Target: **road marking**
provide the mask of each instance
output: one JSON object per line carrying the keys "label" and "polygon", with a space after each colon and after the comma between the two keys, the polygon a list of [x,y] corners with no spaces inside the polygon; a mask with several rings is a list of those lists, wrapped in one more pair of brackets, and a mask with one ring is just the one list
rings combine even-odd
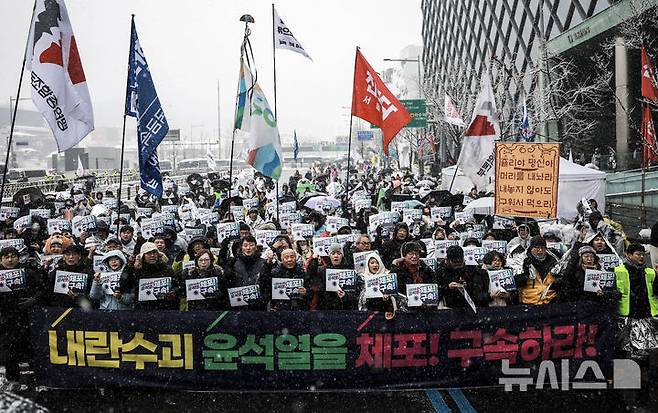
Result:
{"label": "road marking", "polygon": [[426,394],[432,405],[434,409],[437,413],[452,413],[452,410],[448,406],[444,400],[442,394],[438,390],[428,389],[430,390],[425,390]]}
{"label": "road marking", "polygon": [[461,389],[449,389],[448,392],[453,399],[456,403],[462,413],[477,413],[466,397],[463,393]]}

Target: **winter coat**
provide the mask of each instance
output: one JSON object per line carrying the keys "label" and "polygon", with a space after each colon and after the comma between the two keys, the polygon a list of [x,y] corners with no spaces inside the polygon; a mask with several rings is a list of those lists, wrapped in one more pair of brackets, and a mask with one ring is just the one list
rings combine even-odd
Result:
{"label": "winter coat", "polygon": [[[50,306],[59,307],[77,307],[89,304],[89,295],[93,279],[93,272],[90,263],[84,259],[81,259],[77,265],[67,265],[64,259],[61,259],[55,269],[49,273],[47,283],[48,301]],[[63,271],[87,274],[87,281],[85,291],[73,298],[67,294],[55,293],[54,292],[57,270]]]}
{"label": "winter coat", "polygon": [[266,262],[257,252],[250,256],[246,256],[241,253],[229,260],[225,268],[226,274],[227,288],[231,288],[242,287],[252,285],[258,285],[260,289],[260,299],[246,306],[236,307],[235,310],[266,310],[267,300],[264,295],[268,287],[271,288],[264,279],[263,275],[266,268]]}
{"label": "winter coat", "polygon": [[[528,249],[524,258],[520,273],[515,274],[515,280],[519,293],[519,300],[521,304],[537,305],[538,304],[547,304],[557,298],[558,291],[562,285],[562,278],[556,278],[553,273],[558,263],[557,257],[549,251],[546,251],[546,258],[541,262],[531,255]],[[540,296],[546,291],[544,298]]]}
{"label": "winter coat", "polygon": [[122,262],[121,268],[116,271],[111,270],[107,272],[122,272],[121,278],[119,282],[119,287],[115,293],[121,293],[121,297],[117,298],[112,294],[108,294],[103,287],[102,283],[94,278],[90,290],[90,298],[99,302],[99,310],[128,310],[133,308],[135,299],[135,295],[132,290],[123,292],[120,291],[120,287],[122,283],[127,283],[122,279],[128,276],[128,273],[124,271],[126,264],[126,260],[125,255],[120,251],[116,250],[108,252],[104,256],[103,262],[106,266],[108,260],[113,257],[119,258]]}
{"label": "winter coat", "polygon": [[361,291],[361,283],[357,282],[355,291],[346,291],[342,298],[338,296],[337,292],[331,291],[326,291],[326,269],[342,269],[353,270],[353,265],[350,265],[344,257],[340,265],[334,265],[330,262],[326,265],[320,265],[319,259],[312,259],[308,268],[308,272],[315,296],[317,296],[315,308],[319,310],[356,310],[359,296]]}
{"label": "winter coat", "polygon": [[[137,256],[134,267],[128,267],[123,271],[126,273],[125,278],[122,274],[122,284],[120,288],[122,292],[132,289],[133,294],[135,294],[135,310],[179,310],[180,278],[176,276],[168,263],[164,258],[164,254],[160,253],[158,260],[155,264],[149,264],[145,262],[141,254]],[[172,277],[171,291],[160,299],[149,301],[139,299],[139,288],[140,280],[144,280],[163,277]]]}
{"label": "winter coat", "polygon": [[[307,310],[312,296],[312,292],[307,273],[299,263],[293,269],[286,268],[281,264],[266,264],[266,268],[263,277],[261,293],[269,301],[271,310]],[[272,298],[272,278],[286,278],[303,279],[306,290],[306,295],[300,295],[298,299],[284,300],[276,300]]]}
{"label": "winter coat", "polygon": [[436,273],[436,278],[439,285],[439,294],[444,297],[446,306],[450,308],[461,308],[469,306],[465,298],[459,290],[448,287],[451,282],[465,281],[465,289],[477,307],[485,307],[489,305],[488,282],[488,278],[481,268],[473,266],[464,266],[460,268],[450,268],[442,261],[438,266]]}

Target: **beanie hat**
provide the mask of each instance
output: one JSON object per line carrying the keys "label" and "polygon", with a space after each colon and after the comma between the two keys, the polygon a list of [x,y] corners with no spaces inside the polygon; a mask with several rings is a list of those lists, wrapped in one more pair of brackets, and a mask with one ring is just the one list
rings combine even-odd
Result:
{"label": "beanie hat", "polygon": [[448,247],[446,251],[446,259],[454,261],[463,261],[464,257],[464,253],[462,247],[461,247],[457,245],[453,245],[449,247]]}
{"label": "beanie hat", "polygon": [[536,235],[531,238],[529,246],[530,249],[537,247],[542,247],[546,248],[547,244],[546,245],[546,240],[542,237],[538,235]]}
{"label": "beanie hat", "polygon": [[157,251],[157,246],[152,242],[145,242],[142,246],[141,245],[140,254],[145,254],[152,251]]}
{"label": "beanie hat", "polygon": [[329,248],[328,253],[330,254],[337,251],[343,253],[343,248],[341,244],[339,243],[332,243]]}
{"label": "beanie hat", "polygon": [[420,246],[417,242],[411,241],[403,244],[401,251],[403,257],[412,252],[416,252],[421,253],[421,248]]}
{"label": "beanie hat", "polygon": [[587,245],[582,247],[578,250],[579,257],[587,253],[590,253],[596,255],[596,252],[591,246]]}

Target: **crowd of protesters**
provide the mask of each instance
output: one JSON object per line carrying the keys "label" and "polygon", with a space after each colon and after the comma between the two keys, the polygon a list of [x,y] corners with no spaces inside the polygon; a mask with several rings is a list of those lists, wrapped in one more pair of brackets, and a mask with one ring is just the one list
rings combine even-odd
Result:
{"label": "crowd of protesters", "polygon": [[[620,317],[620,351],[639,360],[654,357],[658,344],[658,279],[653,266],[658,262],[658,228],[653,229],[648,247],[627,240],[620,227],[602,215],[593,199],[580,206],[580,216],[572,223],[540,223],[519,217],[497,227],[494,216],[459,214],[468,202],[478,197],[477,189],[459,197],[438,190],[431,179],[422,180],[402,171],[376,170],[366,163],[354,175],[347,197],[341,170],[334,165],[315,165],[303,175],[298,171],[279,187],[259,174],[240,173],[231,184],[217,175],[192,175],[184,183],[165,178],[163,198],[157,199],[143,191],[119,208],[113,193],[82,185],[59,185],[55,194],[27,193],[16,199],[17,214],[0,213],[0,271],[23,269],[24,278],[12,287],[0,284],[0,364],[5,365],[7,378],[18,380],[20,362],[30,359],[28,311],[37,306],[77,307],[100,311],[161,310],[213,310],[268,311],[379,310],[391,319],[399,312],[425,312],[470,307],[468,297],[475,307],[522,305],[549,305],[560,302],[591,301],[614,307]],[[616,256],[614,288],[584,291],[587,270],[602,269],[601,255]],[[398,221],[372,227],[369,218],[401,202],[422,212],[420,219]],[[397,279],[397,291],[377,298],[366,297],[364,285],[369,275],[393,274]],[[410,306],[405,287],[412,284],[436,284],[439,298],[437,305]],[[284,223],[276,206],[293,203],[302,223],[313,224],[313,236],[293,237],[289,222]],[[326,272],[338,269],[358,271],[355,288],[326,291]],[[142,299],[139,289],[142,280],[169,277],[171,281],[164,294],[149,300]],[[303,279],[293,299],[280,300],[272,295],[272,279]],[[216,291],[205,299],[189,299],[186,280],[215,279]],[[514,290],[491,289],[490,271],[513,270]],[[235,307],[229,298],[229,289],[256,285],[257,292],[247,304]],[[480,248],[485,240],[506,241],[505,250],[491,249],[471,263],[464,257],[470,249]],[[75,235],[74,227],[49,225],[49,220],[72,220],[81,216],[93,216],[96,221]],[[77,278],[78,288],[57,285],[60,272],[83,274],[85,279]],[[238,221],[239,232],[229,237],[219,233],[218,224]],[[163,223],[155,233],[141,229],[145,221],[162,218]],[[314,249],[313,240],[330,237],[335,240],[324,251]],[[346,218],[347,225],[330,227],[328,217]],[[434,217],[432,208],[449,206],[452,213]],[[439,255],[437,241],[456,240]],[[256,235],[263,231],[279,231],[265,242]],[[325,197],[331,200],[308,208],[313,197]],[[355,257],[363,255],[362,267],[355,267]],[[118,274],[112,282],[102,276],[107,273]],[[355,199],[370,200],[357,208]]]}

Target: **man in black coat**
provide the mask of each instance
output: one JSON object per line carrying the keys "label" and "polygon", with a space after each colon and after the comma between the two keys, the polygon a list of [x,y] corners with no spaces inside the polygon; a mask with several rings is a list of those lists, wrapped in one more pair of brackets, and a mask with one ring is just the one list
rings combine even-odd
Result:
{"label": "man in black coat", "polygon": [[271,289],[271,285],[268,285],[266,279],[263,275],[266,269],[266,261],[260,257],[256,239],[251,235],[247,235],[241,241],[240,250],[236,256],[229,260],[225,268],[228,288],[244,287],[254,285],[258,286],[260,290],[260,298],[252,302],[247,306],[236,307],[236,309],[243,310],[266,310],[267,301],[265,294],[268,287]]}
{"label": "man in black coat", "polygon": [[488,286],[486,283],[486,278],[478,266],[466,266],[464,262],[464,253],[462,248],[458,246],[450,246],[446,252],[446,259],[444,263],[440,263],[437,269],[437,278],[439,286],[439,292],[445,299],[446,307],[455,308],[469,307],[465,297],[459,290],[463,287],[473,301],[476,306],[481,307],[488,306]]}

